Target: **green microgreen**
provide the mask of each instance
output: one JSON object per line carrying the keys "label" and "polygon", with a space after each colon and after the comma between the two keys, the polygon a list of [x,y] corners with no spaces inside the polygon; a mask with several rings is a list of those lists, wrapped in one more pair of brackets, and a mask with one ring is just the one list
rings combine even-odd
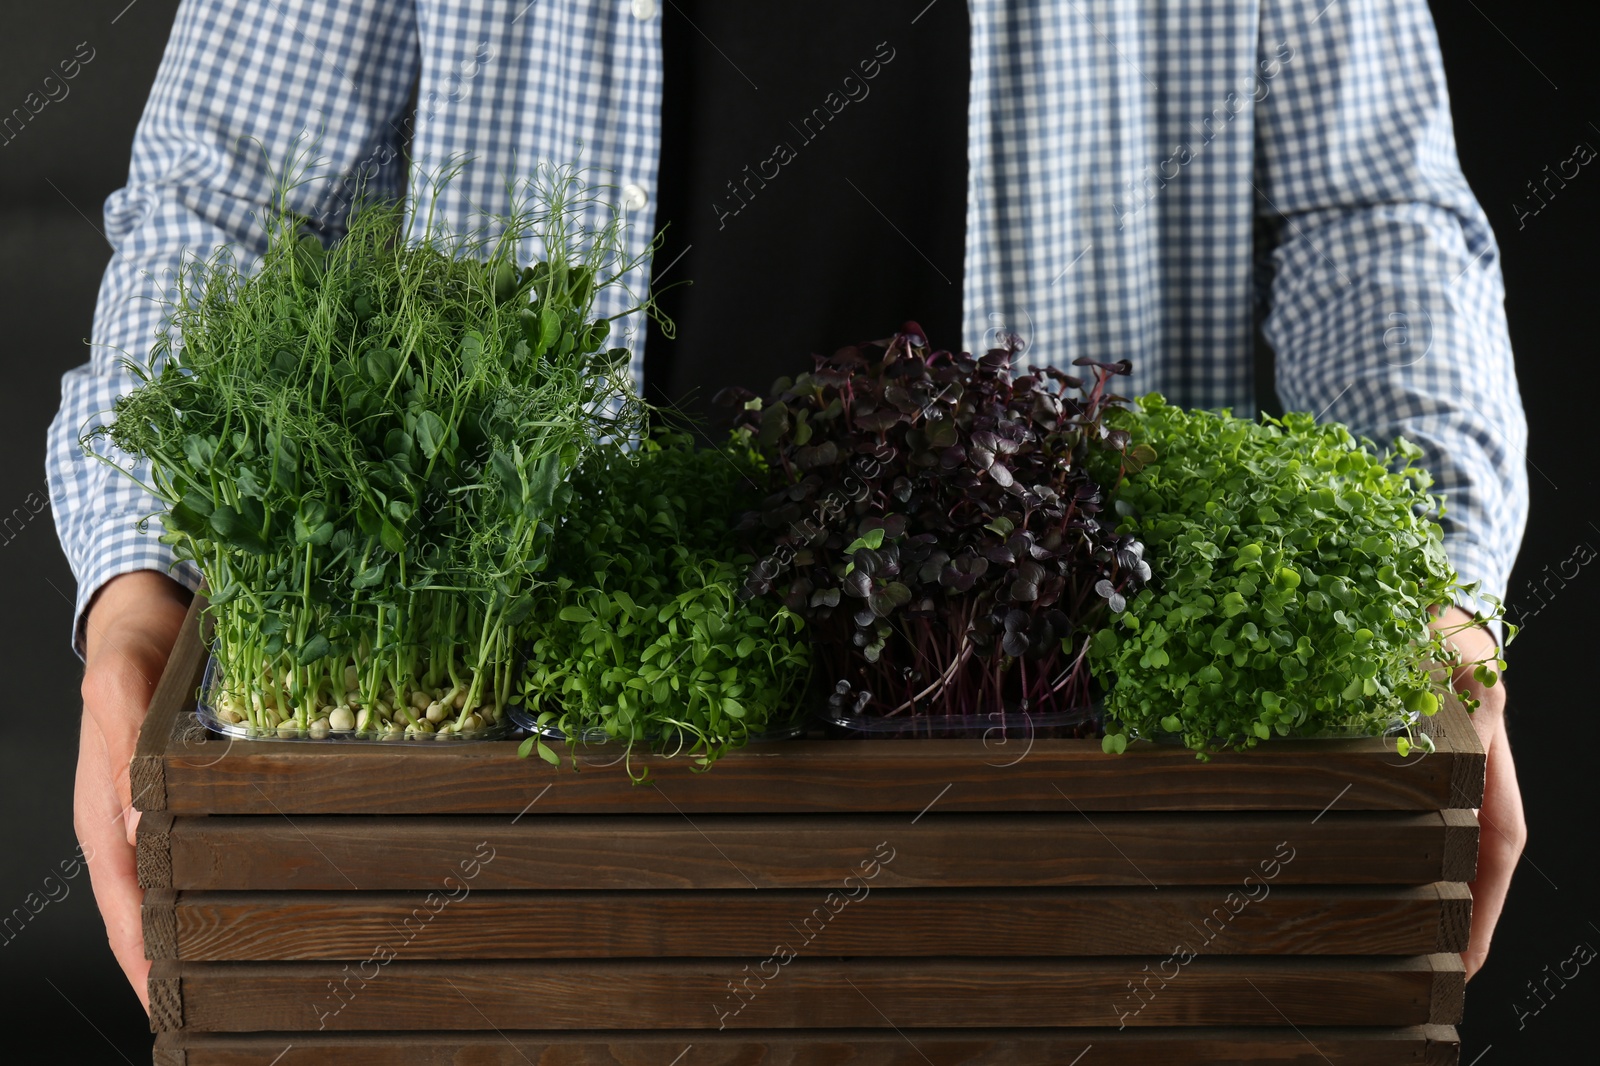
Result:
{"label": "green microgreen", "polygon": [[[1429,627],[1433,609],[1475,594],[1478,586],[1462,584],[1446,558],[1440,525],[1444,499],[1427,493],[1432,477],[1416,464],[1422,449],[1401,438],[1384,454],[1337,423],[1320,424],[1303,412],[1253,422],[1224,412],[1184,411],[1151,394],[1110,418],[1130,435],[1128,446],[1099,474],[1111,485],[1121,530],[1144,542],[1155,577],[1091,640],[1090,660],[1102,680],[1115,679],[1106,698],[1105,750],[1123,752],[1129,738],[1176,734],[1195,752],[1249,748],[1273,736],[1400,733],[1400,752],[1432,746],[1419,724],[1437,710],[1448,680],[1435,665],[1460,666],[1449,632]],[[1480,680],[1491,684],[1502,662],[1472,664]],[[1477,612],[1470,625],[1502,614],[1498,600],[1486,596],[1494,615]]]}
{"label": "green microgreen", "polygon": [[[722,448],[695,450],[690,436],[661,432],[631,452],[612,450],[593,453],[573,478],[571,504],[554,541],[554,593],[537,600],[530,621],[533,637],[522,689],[524,707],[569,738],[583,738],[596,728],[632,749],[641,742],[659,742],[672,751],[693,754],[702,769],[791,711],[807,678],[810,659],[798,616],[771,599],[741,599],[737,590],[752,560],[738,554],[732,521],[760,498],[751,487],[765,474],[759,459],[736,439]],[[521,746],[558,765],[556,752],[535,736]]]}
{"label": "green microgreen", "polygon": [[579,225],[596,196],[572,168],[542,168],[531,181],[506,187],[511,209],[478,232],[456,236],[433,224],[439,189],[460,167],[437,179],[421,235],[407,240],[407,204],[359,202],[342,237],[327,248],[287,206],[287,189],[280,190],[257,271],[241,269],[229,248],[182,271],[163,331],[148,360],[125,360],[141,385],[116,403],[114,421],[85,436],[85,448],[105,438],[125,455],[101,457],[140,481],[161,503],[162,540],[198,567],[208,585],[221,676],[220,715],[258,731],[320,735],[331,729],[388,737],[469,733],[499,720],[512,692],[515,654],[551,549],[552,533],[570,496],[566,476],[590,455],[638,432],[644,413],[628,372],[628,350],[604,347],[611,324],[592,315],[596,294],[642,261],[627,254],[620,214],[595,232]]}

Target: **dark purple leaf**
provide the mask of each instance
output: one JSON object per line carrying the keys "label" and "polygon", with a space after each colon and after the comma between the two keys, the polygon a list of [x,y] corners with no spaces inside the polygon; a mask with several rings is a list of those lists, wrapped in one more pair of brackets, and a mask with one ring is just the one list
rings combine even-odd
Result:
{"label": "dark purple leaf", "polygon": [[831,439],[817,444],[799,448],[795,452],[795,462],[802,469],[810,469],[821,466],[831,465],[837,462],[839,454],[837,445]]}
{"label": "dark purple leaf", "polygon": [[1002,545],[994,545],[984,549],[983,555],[987,560],[1004,565],[1011,565],[1016,561],[1015,556],[1008,546]]}
{"label": "dark purple leaf", "polygon": [[857,428],[866,432],[883,432],[902,420],[904,416],[892,408],[881,408],[864,413],[858,410],[854,413],[853,420]]}
{"label": "dark purple leaf", "polygon": [[865,598],[870,594],[872,582],[870,575],[861,570],[857,569],[846,575],[842,582],[843,590],[847,595],[858,598]]}
{"label": "dark purple leaf", "polygon": [[897,385],[889,385],[884,389],[883,396],[884,400],[905,414],[916,414],[920,412],[922,404],[907,390]]}

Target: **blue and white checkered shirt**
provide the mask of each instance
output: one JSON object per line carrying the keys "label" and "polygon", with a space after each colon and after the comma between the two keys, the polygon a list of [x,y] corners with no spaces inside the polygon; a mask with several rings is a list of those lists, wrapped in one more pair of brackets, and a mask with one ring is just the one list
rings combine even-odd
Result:
{"label": "blue and white checkered shirt", "polygon": [[[1497,244],[1456,160],[1444,73],[1426,0],[973,0],[962,345],[974,349],[1003,326],[1023,333],[1037,362],[1087,355],[1133,360],[1128,395],[1156,388],[1183,405],[1254,410],[1252,340],[1258,322],[1275,355],[1282,404],[1343,421],[1382,444],[1401,433],[1422,445],[1448,505],[1446,546],[1461,575],[1503,596],[1526,518],[1525,425],[1506,328]],[[477,161],[438,193],[436,211],[456,229],[475,228],[479,208],[504,209],[506,175],[528,175],[536,161],[580,162],[605,173],[616,203],[628,202],[635,250],[653,234],[662,79],[661,18],[683,17],[651,0],[184,0],[134,143],[128,183],[105,203],[106,232],[115,250],[99,291],[91,362],[64,375],[61,409],[50,430],[48,475],[58,532],[79,582],[78,611],[110,576],[171,563],[169,551],[135,524],[157,506],[122,477],[81,455],[77,441],[132,384],[116,360],[148,354],[179,259],[232,243],[246,265],[263,249],[259,216],[295,143],[317,137],[321,179],[296,188],[289,204],[338,235],[356,172],[371,171],[378,191],[399,192],[405,175],[398,153],[414,79],[419,90],[411,154],[424,173],[463,153]],[[643,323],[623,322],[639,362]],[[926,1],[906,0],[906,34]],[[613,289],[600,313],[625,309]],[[199,576],[185,566],[174,575],[192,588]]]}

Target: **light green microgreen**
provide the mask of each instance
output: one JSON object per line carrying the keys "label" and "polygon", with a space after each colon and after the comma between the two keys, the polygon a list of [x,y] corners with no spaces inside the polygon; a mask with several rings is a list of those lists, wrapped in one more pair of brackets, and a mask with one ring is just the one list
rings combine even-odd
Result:
{"label": "light green microgreen", "polygon": [[[1123,752],[1130,737],[1176,734],[1197,753],[1248,747],[1275,736],[1398,733],[1400,754],[1433,746],[1420,724],[1437,711],[1448,680],[1434,665],[1461,666],[1448,627],[1429,627],[1434,607],[1471,598],[1478,587],[1462,583],[1446,559],[1440,525],[1444,500],[1428,493],[1432,477],[1416,464],[1422,449],[1402,439],[1384,454],[1337,423],[1320,424],[1303,412],[1255,422],[1223,412],[1183,411],[1151,393],[1135,409],[1110,416],[1132,436],[1120,468],[1102,471],[1103,484],[1119,482],[1112,499],[1124,531],[1144,542],[1156,579],[1091,639],[1090,658],[1102,680],[1114,681],[1106,698],[1105,751]],[[1492,684],[1503,661],[1472,664],[1481,683]],[[1477,613],[1465,627],[1502,616],[1500,601],[1486,596],[1494,614]]]}

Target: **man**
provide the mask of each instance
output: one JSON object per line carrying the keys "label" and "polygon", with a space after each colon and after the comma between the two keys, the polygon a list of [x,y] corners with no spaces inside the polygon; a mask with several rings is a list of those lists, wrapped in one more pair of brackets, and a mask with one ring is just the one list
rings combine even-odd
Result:
{"label": "man", "polygon": [[[1421,445],[1448,501],[1447,550],[1463,577],[1502,594],[1526,520],[1525,427],[1504,323],[1497,245],[1456,163],[1443,73],[1425,0],[1204,0],[1164,5],[1111,0],[937,0],[888,5],[814,3],[779,13],[713,0],[659,6],[654,0],[291,0],[269,5],[187,0],[136,136],[129,183],[106,203],[107,232],[117,250],[99,294],[93,363],[68,373],[51,439],[51,490],[59,531],[80,583],[74,645],[87,661],[75,819],[114,950],[142,998],[145,984],[127,776],[135,735],[196,579],[133,525],[153,504],[78,453],[76,439],[130,383],[114,365],[118,350],[142,357],[160,317],[156,279],[225,242],[256,255],[276,175],[315,137],[319,179],[292,189],[290,205],[336,238],[358,174],[380,192],[402,189],[405,145],[421,177],[466,154],[477,161],[446,187],[410,191],[460,229],[503,201],[503,180],[541,160],[580,161],[608,174],[614,205],[629,213],[636,250],[671,222],[654,283],[671,284],[674,267],[696,284],[671,296],[680,338],[630,336],[654,395],[694,407],[709,387],[734,381],[759,388],[810,350],[881,335],[916,316],[940,347],[983,347],[999,328],[1023,331],[1035,362],[1092,356],[1133,360],[1129,393],[1157,388],[1186,406],[1254,406],[1256,330],[1276,355],[1276,390],[1284,406],[1340,419],[1380,442],[1402,433]],[[1484,701],[1475,721],[1489,756],[1468,975],[1481,966],[1526,832],[1503,716],[1504,690],[1457,679]],[[1492,654],[1497,634],[1470,627],[1455,639],[1468,661]],[[1448,606],[1444,624],[1468,620],[1475,603]]]}

